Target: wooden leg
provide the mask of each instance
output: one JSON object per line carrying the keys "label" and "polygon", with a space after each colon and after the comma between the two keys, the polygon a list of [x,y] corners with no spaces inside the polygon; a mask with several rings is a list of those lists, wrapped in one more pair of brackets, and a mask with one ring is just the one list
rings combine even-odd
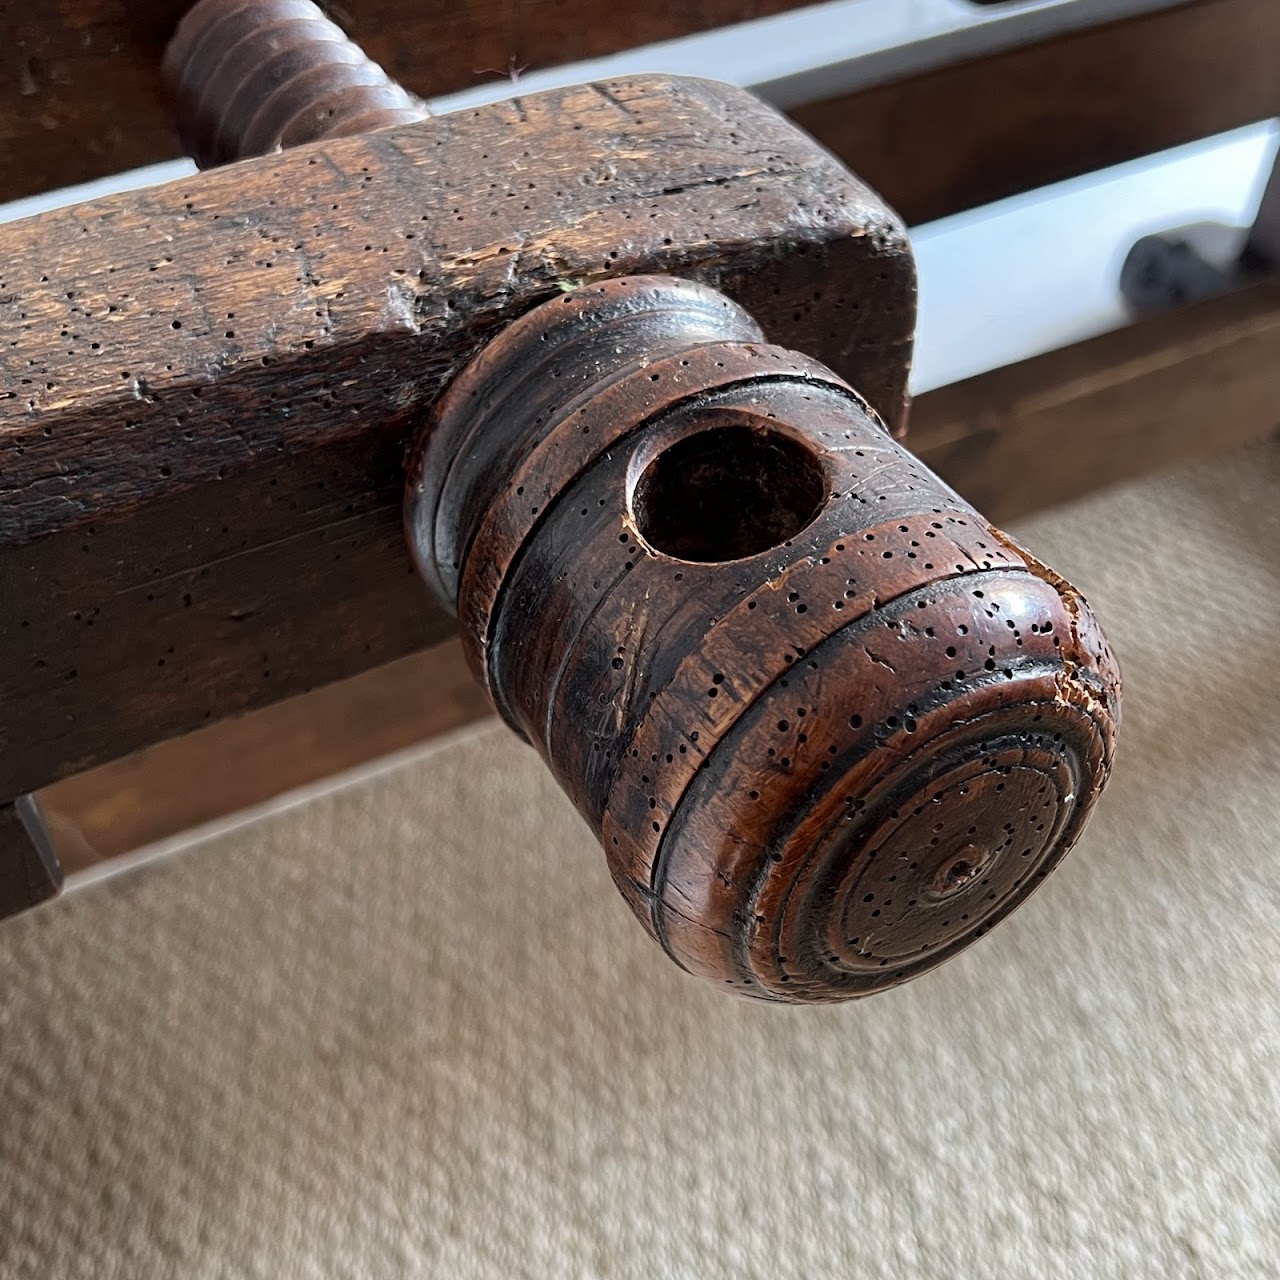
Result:
{"label": "wooden leg", "polygon": [[60,893],[63,881],[62,869],[47,832],[39,806],[34,797],[24,796],[0,806],[0,918],[27,909]]}

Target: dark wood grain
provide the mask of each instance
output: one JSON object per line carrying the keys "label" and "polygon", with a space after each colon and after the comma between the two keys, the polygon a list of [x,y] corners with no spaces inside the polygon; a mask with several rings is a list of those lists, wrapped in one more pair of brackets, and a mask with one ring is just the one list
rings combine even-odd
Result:
{"label": "dark wood grain", "polygon": [[[163,51],[191,0],[37,0],[0,5],[0,190],[7,199],[84,181],[182,154],[161,74]],[[601,55],[630,47],[799,7],[805,0],[654,0],[619,8],[591,0],[343,0],[326,6],[331,14],[389,73],[416,94],[434,96],[532,69]]]}
{"label": "dark wood grain", "polygon": [[601,840],[618,888],[651,933],[684,969],[752,996],[799,1003],[848,999],[899,984],[933,967],[980,937],[1035,889],[1076,840],[1111,770],[1120,676],[1102,633],[1080,594],[984,520],[893,439],[851,388],[815,361],[766,343],[749,316],[713,289],[652,275],[583,286],[524,315],[460,373],[438,404],[411,473],[406,529],[423,572],[458,613],[469,660],[508,722],[538,749]]}
{"label": "dark wood grain", "polygon": [[1280,114],[1280,7],[1271,0],[1203,0],[1197,3],[1072,33],[1044,42],[945,67],[916,77],[796,108],[792,115],[889,201],[913,225]]}
{"label": "dark wood grain", "polygon": [[[1226,298],[1188,308],[921,396],[913,408],[912,450],[956,488],[1002,522],[1172,464],[1269,437],[1280,424],[1280,396],[1272,370],[1280,366],[1280,287],[1267,282]],[[434,707],[473,707],[478,695],[456,639],[441,649],[224,723],[202,734],[165,744],[52,789],[45,800],[59,847],[72,871],[94,859],[93,849],[107,859],[269,798],[296,784],[359,766],[383,753],[423,740],[437,728]],[[390,624],[367,610],[356,627],[415,626],[421,591],[412,578],[387,578],[378,602],[402,601]],[[399,563],[398,509],[387,516],[396,527],[372,564]],[[376,716],[363,715],[365,678],[377,682]],[[287,559],[280,567],[286,585],[299,565]],[[441,632],[452,626],[440,613]],[[306,757],[294,748],[308,742]],[[336,722],[343,733],[326,732]]]}
{"label": "dark wood grain", "polygon": [[[1280,366],[1280,287],[1265,283],[1230,297],[1188,308],[924,395],[914,402],[912,451],[1000,523],[1173,463],[1268,438],[1280,424],[1280,394],[1273,371]],[[42,797],[69,872],[101,857],[110,858],[269,798],[298,783],[355,768],[383,753],[423,741],[433,733],[481,711],[480,694],[455,637],[434,650],[234,720],[58,784]],[[416,600],[416,584],[398,580],[397,593]]]}
{"label": "dark wood grain", "polygon": [[15,802],[0,804],[0,919],[28,909],[57,895],[63,883],[63,873],[52,841],[45,827],[39,803],[29,796]]}
{"label": "dark wood grain", "polygon": [[414,587],[398,526],[403,445],[447,380],[503,324],[574,283],[631,271],[670,272],[710,281],[754,311],[771,339],[812,353],[858,385],[890,422],[901,423],[914,310],[914,273],[902,228],[874,196],[779,116],[736,88],[656,77],[559,91],[367,138],[342,139],[11,225],[0,230],[0,363],[0,595],[10,602],[0,619],[0,796],[19,794],[141,746],[400,657],[447,634],[447,616]]}

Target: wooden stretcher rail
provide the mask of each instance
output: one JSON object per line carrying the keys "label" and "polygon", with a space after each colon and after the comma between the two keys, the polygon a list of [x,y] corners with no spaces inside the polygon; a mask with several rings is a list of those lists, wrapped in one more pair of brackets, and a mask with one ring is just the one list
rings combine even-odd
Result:
{"label": "wooden stretcher rail", "polygon": [[143,749],[119,761],[70,777],[40,793],[41,809],[65,875],[70,877],[267,802],[448,733],[490,713],[484,693],[470,673],[457,640],[452,640],[302,695]]}

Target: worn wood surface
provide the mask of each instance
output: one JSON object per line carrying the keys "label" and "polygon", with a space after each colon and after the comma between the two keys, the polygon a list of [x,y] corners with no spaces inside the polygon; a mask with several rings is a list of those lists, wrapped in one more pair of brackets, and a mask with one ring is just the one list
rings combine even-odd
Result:
{"label": "worn wood surface", "polygon": [[631,271],[670,272],[710,281],[753,310],[773,340],[811,353],[857,384],[891,422],[901,418],[914,311],[914,275],[902,228],[871,194],[784,120],[739,89],[654,77],[554,92],[368,138],[340,139],[0,228],[0,595],[9,603],[0,618],[0,797],[17,794],[163,738],[391,660],[443,637],[450,625],[414,580],[399,528],[403,444],[450,375],[503,324],[573,282]]}
{"label": "worn wood surface", "polygon": [[[161,73],[163,51],[191,0],[36,0],[0,5],[0,193],[9,198],[73,184],[181,154]],[[481,4],[452,0],[342,0],[324,7],[397,80],[421,96],[435,96],[487,81],[517,76],[523,70],[573,61],[798,7],[808,0],[647,0],[621,8],[589,0],[486,0]]]}
{"label": "worn wood surface", "polygon": [[809,358],[766,344],[750,316],[710,288],[671,278],[632,276],[581,287],[524,315],[460,373],[438,405],[413,478],[407,525],[417,558],[458,611],[464,644],[507,721],[537,748],[601,840],[617,886],[645,926],[682,968],[748,995],[788,1002],[827,1002],[865,995],[917,977],[982,936],[1038,886],[1076,840],[1110,772],[1119,696],[1119,671],[1080,593],[1014,545],[892,439],[848,385]]}
{"label": "worn wood surface", "polygon": [[[1263,283],[1231,296],[1148,319],[1139,324],[924,395],[914,403],[912,451],[999,523],[1173,463],[1270,437],[1280,424],[1280,283]],[[331,773],[346,771],[438,732],[437,712],[450,728],[481,708],[480,693],[455,637],[436,649],[149,750],[53,787],[41,796],[69,872],[101,857],[115,857]],[[301,742],[323,765],[312,772],[295,748]]]}
{"label": "worn wood surface", "polygon": [[1198,3],[1096,27],[793,110],[792,116],[879,191],[912,225],[1280,114],[1280,5],[1271,0],[1204,0]]}
{"label": "worn wood surface", "polygon": [[38,795],[48,828],[67,877],[245,810],[457,729],[490,713],[490,704],[470,673],[459,646],[452,641],[257,711],[228,719],[59,782]]}
{"label": "worn wood surface", "polygon": [[[1279,113],[1280,9],[1272,0],[1202,0],[1193,4],[1084,31],[794,109],[795,117],[915,223]],[[10,5],[0,14],[0,190],[10,198],[88,179],[181,153],[160,81],[160,59],[187,0],[62,0],[54,5]],[[521,66],[551,64],[796,6],[783,0],[705,0],[679,6],[646,4],[618,11],[589,0],[500,0],[499,10],[436,0],[348,0],[330,10],[364,47],[411,90],[430,96]]]}

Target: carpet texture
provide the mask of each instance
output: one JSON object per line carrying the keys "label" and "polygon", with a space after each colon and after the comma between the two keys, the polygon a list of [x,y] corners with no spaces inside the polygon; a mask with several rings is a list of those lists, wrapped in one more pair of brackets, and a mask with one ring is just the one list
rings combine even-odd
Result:
{"label": "carpet texture", "polygon": [[753,1006],[684,977],[650,944],[616,895],[594,842],[530,751],[490,724],[409,762],[0,927],[0,1277],[770,1277],[1274,1277],[1280,1258],[1280,447],[1269,446],[1098,497],[1020,526],[1019,537],[1089,594],[1126,669],[1126,714],[1114,780],[1084,841],[1029,904],[958,960],[896,993],[824,1011]]}

